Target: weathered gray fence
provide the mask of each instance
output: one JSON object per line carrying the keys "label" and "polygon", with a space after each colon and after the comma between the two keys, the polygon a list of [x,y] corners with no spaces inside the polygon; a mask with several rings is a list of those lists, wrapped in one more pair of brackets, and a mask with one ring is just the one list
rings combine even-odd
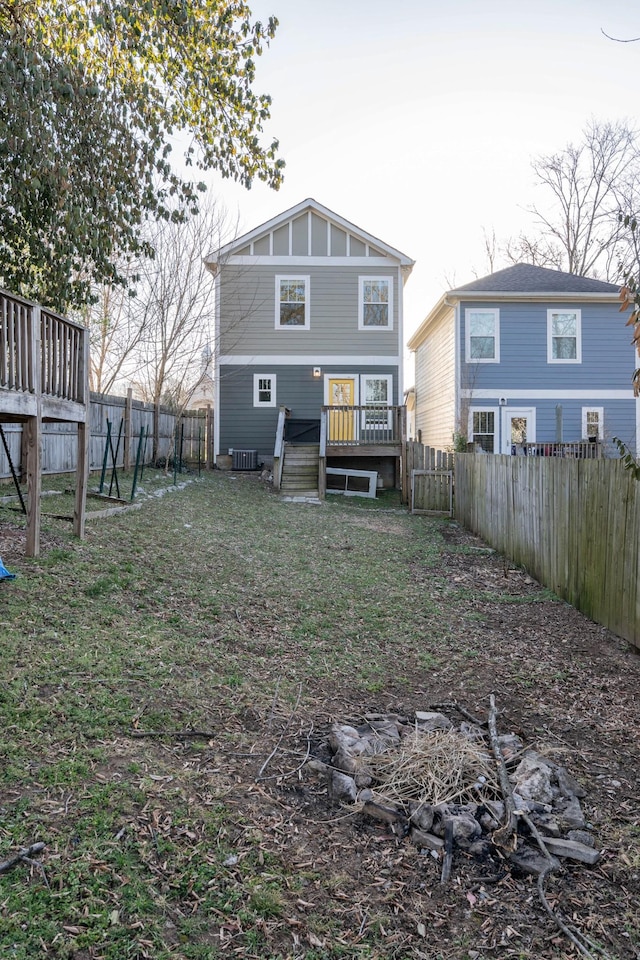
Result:
{"label": "weathered gray fence", "polygon": [[591,618],[640,648],[640,485],[617,459],[585,460],[464,454],[455,456],[455,515],[458,520],[516,563],[523,566],[537,579]]}
{"label": "weathered gray fence", "polygon": [[451,513],[452,473],[455,454],[424,445],[416,441],[408,441],[406,445],[405,464],[404,462],[405,488],[408,492],[410,510],[414,513]]}
{"label": "weathered gray fence", "polygon": [[[158,460],[173,459],[175,447],[184,462],[192,464],[209,462],[206,454],[211,447],[211,430],[212,418],[203,412],[187,412],[179,418],[168,409],[160,407],[157,415],[155,405],[126,398],[92,393],[89,412],[90,430],[90,470],[98,470],[102,467],[107,439],[107,422],[110,421],[113,449],[115,453],[120,433],[117,461],[118,468],[135,466],[141,430],[148,431],[148,440],[143,444],[144,462],[148,464],[152,461],[155,418],[158,414]],[[77,424],[65,423],[42,423],[42,474],[72,473],[76,467],[77,443]],[[19,475],[24,458],[22,454],[22,423],[5,423],[3,428],[14,468]],[[10,468],[3,445],[0,443],[0,479],[11,478]]]}

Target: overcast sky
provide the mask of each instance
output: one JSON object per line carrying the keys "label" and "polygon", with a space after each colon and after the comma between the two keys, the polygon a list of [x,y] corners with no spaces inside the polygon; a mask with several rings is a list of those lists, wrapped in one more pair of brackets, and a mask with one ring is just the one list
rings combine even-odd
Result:
{"label": "overcast sky", "polygon": [[526,207],[539,200],[531,173],[531,157],[559,150],[579,136],[589,119],[628,119],[635,125],[640,83],[640,43],[612,43],[601,32],[624,38],[640,36],[640,3],[617,0],[395,0],[249,0],[256,20],[276,15],[280,22],[277,35],[258,63],[256,90],[273,96],[272,115],[266,133],[279,139],[286,166],[284,187],[277,193],[258,183],[249,192],[210,175],[207,182],[245,232],[310,196],[417,261],[405,290],[405,331],[410,335],[445,289],[487,272],[483,246],[483,228],[501,238],[516,234],[530,223]]}

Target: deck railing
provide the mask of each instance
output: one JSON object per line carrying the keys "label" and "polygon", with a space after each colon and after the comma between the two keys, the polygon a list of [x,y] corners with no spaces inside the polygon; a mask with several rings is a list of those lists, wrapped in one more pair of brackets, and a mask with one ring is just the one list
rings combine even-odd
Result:
{"label": "deck railing", "polygon": [[601,459],[604,455],[603,445],[600,440],[594,441],[558,442],[530,442],[514,444],[512,450],[515,455],[570,458],[575,459]]}
{"label": "deck railing", "polygon": [[0,386],[14,393],[41,395],[55,399],[83,405],[86,401],[85,358],[87,331],[83,326],[15,295],[0,290]]}
{"label": "deck railing", "polygon": [[403,406],[369,404],[354,406],[322,406],[321,411],[321,421],[326,431],[326,442],[328,446],[336,446],[353,447],[370,445],[381,446],[393,446],[402,443]]}
{"label": "deck railing", "polygon": [[284,463],[285,425],[286,419],[290,415],[290,411],[286,406],[282,405],[279,409],[273,460],[273,482],[275,490],[280,490],[281,485],[283,464]]}
{"label": "deck railing", "polygon": [[33,393],[36,388],[35,363],[36,341],[33,324],[33,305],[27,302],[0,291],[0,387],[13,391]]}

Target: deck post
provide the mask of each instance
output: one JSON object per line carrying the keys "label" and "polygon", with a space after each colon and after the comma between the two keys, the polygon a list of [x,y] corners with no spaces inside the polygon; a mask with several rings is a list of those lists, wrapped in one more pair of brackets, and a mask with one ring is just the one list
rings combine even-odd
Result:
{"label": "deck post", "polygon": [[41,367],[41,308],[35,304],[32,310],[31,347],[30,351],[35,374],[33,383],[36,400],[36,415],[28,417],[23,429],[26,433],[27,490],[28,496],[27,512],[26,555],[30,557],[38,557],[40,550],[41,476],[42,464],[41,394],[42,388]]}
{"label": "deck post", "polygon": [[401,498],[403,503],[407,504],[409,500],[409,493],[410,489],[409,482],[409,477],[407,469],[407,425],[406,406],[402,406],[399,411],[399,430],[401,445],[401,457],[398,466],[400,474]]}
{"label": "deck post", "polygon": [[90,407],[89,380],[89,343],[88,328],[83,338],[83,350],[80,359],[78,374],[79,380],[78,386],[85,408],[85,420],[78,423],[77,432],[76,483],[73,522],[73,531],[76,536],[83,540],[85,531],[86,496],[88,484],[89,468]]}

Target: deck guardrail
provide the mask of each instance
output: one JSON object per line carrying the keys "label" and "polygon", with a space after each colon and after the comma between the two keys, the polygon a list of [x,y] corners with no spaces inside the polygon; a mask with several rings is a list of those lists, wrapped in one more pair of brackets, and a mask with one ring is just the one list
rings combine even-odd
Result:
{"label": "deck guardrail", "polygon": [[0,290],[0,387],[17,394],[48,397],[57,400],[82,405],[87,402],[85,369],[88,332],[85,327],[27,300]]}
{"label": "deck guardrail", "polygon": [[353,406],[322,406],[321,417],[326,429],[326,441],[328,446],[351,446],[355,447],[364,445],[387,446],[399,445],[402,441],[402,413],[405,407],[393,405],[370,404]]}

